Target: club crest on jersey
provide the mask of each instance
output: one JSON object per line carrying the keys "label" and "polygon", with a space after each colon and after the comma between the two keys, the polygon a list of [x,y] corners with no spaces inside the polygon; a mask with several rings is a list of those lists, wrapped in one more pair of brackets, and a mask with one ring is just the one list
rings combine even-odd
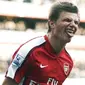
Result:
{"label": "club crest on jersey", "polygon": [[64,63],[64,71],[65,75],[68,75],[69,71],[69,64],[68,63]]}
{"label": "club crest on jersey", "polygon": [[16,66],[20,66],[22,63],[24,59],[23,56],[22,56],[19,54],[17,54],[14,59],[12,63],[12,65]]}

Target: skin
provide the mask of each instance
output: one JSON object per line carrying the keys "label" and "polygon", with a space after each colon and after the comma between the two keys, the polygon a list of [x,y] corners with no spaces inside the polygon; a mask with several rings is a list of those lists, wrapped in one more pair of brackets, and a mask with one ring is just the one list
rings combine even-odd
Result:
{"label": "skin", "polygon": [[78,28],[79,22],[79,18],[78,14],[74,13],[66,12],[61,12],[61,13],[57,21],[51,21],[49,20],[48,22],[51,28],[51,32],[48,33],[49,42],[50,42],[56,53],[59,53],[62,49],[63,48],[65,47],[66,43],[70,42],[72,37],[73,36],[69,36],[67,32],[68,29],[74,33],[71,34],[75,34]]}
{"label": "skin", "polygon": [[9,78],[5,78],[5,79],[2,85],[18,85],[13,79]]}
{"label": "skin", "polygon": [[[76,31],[77,31],[79,23],[79,19],[78,14],[74,13],[66,12],[61,12],[61,13],[57,21],[55,22],[56,21],[52,21],[48,20],[48,22],[51,28],[51,32],[48,33],[48,37],[49,41],[57,54],[59,53],[66,44],[66,43],[70,42],[72,37],[67,34],[66,29],[67,31],[69,27],[70,30],[74,30],[73,33],[74,35]],[[7,78],[6,78],[3,83],[2,85],[18,85],[13,79]]]}

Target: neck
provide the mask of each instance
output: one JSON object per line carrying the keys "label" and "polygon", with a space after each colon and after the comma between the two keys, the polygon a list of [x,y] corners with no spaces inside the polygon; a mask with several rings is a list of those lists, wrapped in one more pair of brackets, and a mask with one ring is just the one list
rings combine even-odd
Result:
{"label": "neck", "polygon": [[48,38],[50,43],[54,50],[57,54],[61,52],[60,51],[64,48],[66,43],[65,43],[62,41],[58,39],[55,38],[57,37],[53,37],[48,34]]}

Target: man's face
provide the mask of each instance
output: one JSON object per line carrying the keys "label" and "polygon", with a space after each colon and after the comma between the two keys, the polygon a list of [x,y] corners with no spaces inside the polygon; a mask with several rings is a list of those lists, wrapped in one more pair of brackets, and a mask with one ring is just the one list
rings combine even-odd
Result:
{"label": "man's face", "polygon": [[70,42],[71,38],[72,36],[73,38],[73,36],[76,32],[78,28],[79,22],[79,18],[78,14],[69,12],[61,12],[59,17],[57,21],[52,23],[54,24],[52,25],[54,25],[52,29],[51,28],[52,34],[55,38],[56,38],[61,40],[65,42]]}

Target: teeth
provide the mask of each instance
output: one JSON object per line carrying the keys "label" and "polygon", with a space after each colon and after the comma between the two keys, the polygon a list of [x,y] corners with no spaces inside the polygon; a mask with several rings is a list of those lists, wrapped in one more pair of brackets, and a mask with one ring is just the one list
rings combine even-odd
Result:
{"label": "teeth", "polygon": [[71,37],[75,36],[74,35],[73,33],[67,32],[67,34]]}
{"label": "teeth", "polygon": [[67,34],[71,37],[75,36],[74,35],[74,31],[70,30],[66,30]]}

